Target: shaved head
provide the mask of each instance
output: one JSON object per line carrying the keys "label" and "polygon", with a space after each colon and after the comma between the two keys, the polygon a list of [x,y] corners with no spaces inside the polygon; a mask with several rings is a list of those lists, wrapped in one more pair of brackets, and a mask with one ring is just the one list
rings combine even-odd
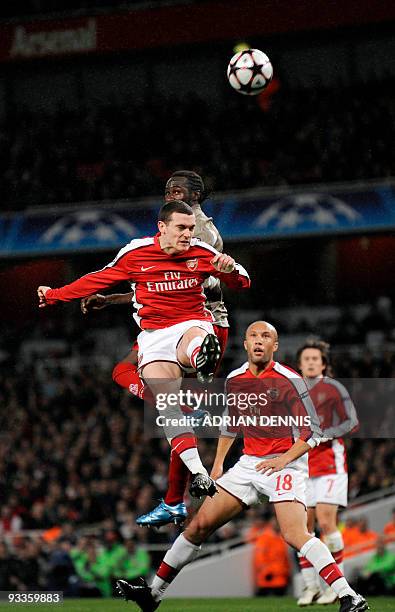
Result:
{"label": "shaved head", "polygon": [[248,335],[253,331],[258,330],[262,330],[269,331],[276,342],[278,341],[278,334],[276,329],[273,325],[268,322],[264,321],[255,321],[249,325],[246,331],[245,337],[247,338]]}
{"label": "shaved head", "polygon": [[247,353],[249,368],[255,376],[257,375],[267,367],[273,359],[273,354],[278,350],[278,335],[274,326],[266,321],[255,321],[247,327],[244,343],[244,347]]}

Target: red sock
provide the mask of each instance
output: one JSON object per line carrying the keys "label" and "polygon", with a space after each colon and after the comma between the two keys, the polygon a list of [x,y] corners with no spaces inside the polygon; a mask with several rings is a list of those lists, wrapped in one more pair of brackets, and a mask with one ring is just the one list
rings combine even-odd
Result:
{"label": "red sock", "polygon": [[126,361],[116,364],[113,370],[112,375],[113,381],[122,387],[130,391],[134,395],[140,398],[143,398],[144,388],[144,384],[138,373],[137,366]]}
{"label": "red sock", "polygon": [[182,404],[181,406],[180,404],[181,411],[186,415],[193,414],[194,412],[194,408],[190,407],[186,405]]}
{"label": "red sock", "polygon": [[164,561],[163,560],[158,570],[156,575],[167,583],[169,584],[175,579],[178,574],[180,570],[174,568],[169,565]]}
{"label": "red sock", "polygon": [[189,470],[176,452],[171,452],[168,474],[168,488],[164,500],[166,504],[173,505],[183,502],[185,491],[189,477]]}
{"label": "red sock", "polygon": [[324,581],[330,586],[337,580],[340,578],[343,578],[343,575],[336,563],[330,563],[321,570],[319,574]]}
{"label": "red sock", "polygon": [[344,549],[340,549],[342,550],[336,552],[332,552],[332,556],[334,557],[336,564],[338,564],[338,565],[343,562],[344,558]]}
{"label": "red sock", "polygon": [[191,433],[185,433],[176,437],[171,440],[171,453],[179,455],[185,451],[191,448],[197,448],[197,444],[196,437]]}
{"label": "red sock", "polygon": [[299,565],[301,569],[301,570],[311,568],[314,566],[304,557],[299,557]]}
{"label": "red sock", "polygon": [[187,484],[190,472],[180,457],[180,453],[190,448],[197,448],[196,437],[190,433],[186,433],[171,440],[171,451],[168,476],[168,489],[164,500],[166,504],[174,505],[183,501],[185,489]]}
{"label": "red sock", "polygon": [[215,333],[219,341],[220,346],[221,350],[221,357],[216,367],[216,374],[217,374],[220,368],[227,344],[229,331],[229,328],[225,327],[221,327],[217,325],[213,325]]}

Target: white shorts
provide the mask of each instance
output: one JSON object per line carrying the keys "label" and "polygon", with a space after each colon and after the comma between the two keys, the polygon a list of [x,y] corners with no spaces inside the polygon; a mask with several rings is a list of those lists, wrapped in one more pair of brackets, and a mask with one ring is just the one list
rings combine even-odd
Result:
{"label": "white shorts", "polygon": [[319,503],[323,503],[347,507],[348,477],[348,473],[336,473],[315,477],[308,478],[306,498],[308,507],[315,507]]}
{"label": "white shorts", "polygon": [[308,471],[307,452],[306,455],[290,463],[283,470],[268,475],[256,471],[255,466],[266,457],[243,455],[233,467],[217,480],[217,484],[248,506],[264,502],[269,498],[269,502],[298,501],[306,505],[305,493]]}
{"label": "white shorts", "polygon": [[198,327],[204,329],[207,333],[214,334],[214,330],[211,322],[200,320],[189,320],[162,329],[148,330],[144,330],[138,335],[137,340],[139,348],[138,357],[138,368],[140,369],[149,363],[159,361],[175,362],[185,371],[194,371],[190,368],[187,368],[179,363],[177,357],[177,347],[179,342],[186,331],[193,327]]}

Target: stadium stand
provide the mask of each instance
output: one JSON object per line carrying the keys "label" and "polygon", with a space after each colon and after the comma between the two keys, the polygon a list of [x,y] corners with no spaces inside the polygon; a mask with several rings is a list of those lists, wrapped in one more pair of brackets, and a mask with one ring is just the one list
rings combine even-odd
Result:
{"label": "stadium stand", "polygon": [[[21,109],[3,119],[0,129],[0,159],[4,169],[0,181],[4,208],[15,209],[32,205],[142,197],[161,194],[164,182],[174,168],[181,167],[187,158],[189,166],[204,175],[208,189],[229,190],[278,185],[384,178],[395,174],[394,139],[394,123],[393,79],[343,86],[341,99],[337,88],[293,89],[283,86],[274,93],[275,103],[264,109],[254,100],[246,100],[240,96],[227,97],[225,108],[215,109],[195,93],[184,99],[164,100],[158,91],[142,103],[126,100],[90,107],[82,101],[78,110],[69,110],[63,106],[52,114]],[[240,162],[240,153],[248,149],[249,155]],[[236,123],[239,129],[229,130]]]}

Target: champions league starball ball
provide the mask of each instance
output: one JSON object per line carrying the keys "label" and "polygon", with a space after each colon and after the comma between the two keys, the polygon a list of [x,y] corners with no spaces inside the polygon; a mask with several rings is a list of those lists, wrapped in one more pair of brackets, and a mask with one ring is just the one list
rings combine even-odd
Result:
{"label": "champions league starball ball", "polygon": [[270,82],[273,76],[273,67],[267,55],[261,51],[256,49],[248,49],[236,53],[230,60],[227,71],[227,77],[230,84],[235,90],[244,95],[256,95],[262,92]]}

